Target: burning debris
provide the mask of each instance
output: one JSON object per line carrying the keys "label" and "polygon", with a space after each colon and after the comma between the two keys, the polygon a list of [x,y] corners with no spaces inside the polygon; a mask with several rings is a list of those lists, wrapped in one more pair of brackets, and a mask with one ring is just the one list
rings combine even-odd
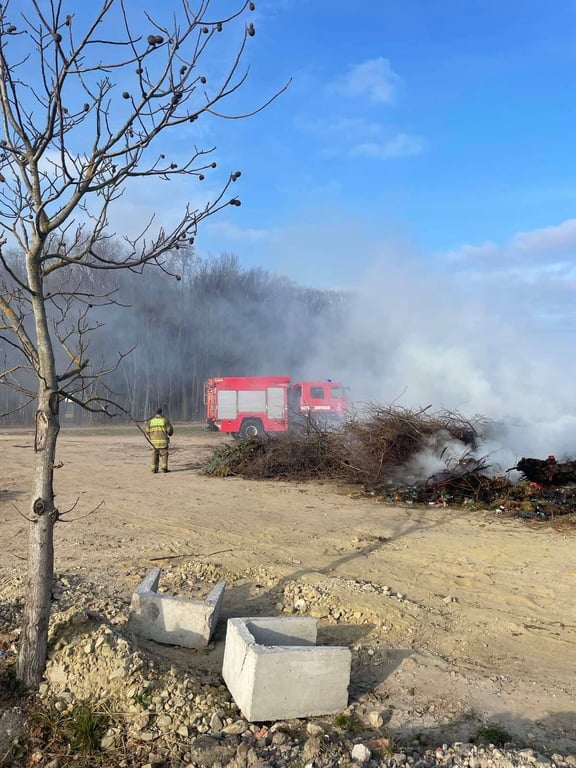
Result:
{"label": "burning debris", "polygon": [[541,460],[533,458],[522,458],[514,468],[523,474],[526,479],[542,486],[569,486],[576,485],[576,460],[572,460],[558,463],[554,455],[549,455],[546,460]]}
{"label": "burning debris", "polygon": [[[301,430],[272,437],[267,436],[217,448],[206,470],[207,474],[222,476],[235,475],[255,479],[271,478],[306,479],[317,477],[376,485],[391,479],[404,467],[403,475],[422,475],[421,470],[408,466],[417,456],[436,451],[441,454],[452,443],[457,444],[458,453],[474,447],[479,436],[476,424],[456,414],[444,411],[432,415],[426,410],[414,411],[396,406],[381,407],[370,406],[363,418],[350,418],[337,427],[327,427],[311,417],[306,421]],[[444,466],[441,459],[436,458],[436,467]]]}
{"label": "burning debris", "polygon": [[[482,443],[482,428],[489,423],[478,416],[472,421],[450,412],[430,413],[427,409],[416,411],[393,406],[371,406],[363,418],[350,418],[338,428],[327,429],[310,418],[302,430],[274,437],[264,436],[218,447],[204,471],[213,476],[239,476],[249,479],[327,479],[361,485],[363,490],[353,495],[375,497],[396,504],[426,504],[432,506],[480,505],[503,514],[529,519],[545,520],[576,513],[576,461],[557,462],[553,455],[546,459],[524,458],[504,474],[490,463],[490,457],[475,455]],[[508,474],[515,469],[523,478],[515,483]]]}
{"label": "burning debris", "polygon": [[506,476],[494,476],[490,473],[492,468],[487,457],[476,459],[467,454],[460,459],[448,462],[445,469],[435,473],[421,481],[410,485],[389,482],[380,486],[365,486],[366,495],[377,495],[397,503],[418,503],[442,506],[478,503],[489,504],[506,494],[513,485]]}

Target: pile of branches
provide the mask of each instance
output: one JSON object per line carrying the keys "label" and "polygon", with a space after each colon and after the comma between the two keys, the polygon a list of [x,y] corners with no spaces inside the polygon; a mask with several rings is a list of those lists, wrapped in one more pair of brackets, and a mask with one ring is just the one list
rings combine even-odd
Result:
{"label": "pile of branches", "polygon": [[352,463],[362,471],[368,482],[376,483],[393,478],[397,473],[399,467],[403,467],[418,454],[425,450],[429,450],[441,456],[444,447],[451,441],[458,441],[464,449],[475,449],[481,436],[481,427],[487,423],[479,417],[471,420],[451,411],[430,412],[429,408],[417,410],[406,409],[396,405],[384,406],[370,405],[363,416],[349,420],[345,426],[344,431],[350,449]]}
{"label": "pile of branches", "polygon": [[425,503],[440,506],[447,506],[448,504],[491,503],[506,496],[513,484],[504,476],[492,476],[488,456],[478,459],[466,454],[458,459],[446,462],[446,469],[431,475],[424,480],[413,484],[389,481],[381,485],[364,486],[365,495],[378,496],[394,503]]}
{"label": "pile of branches", "polygon": [[[576,513],[576,461],[559,463],[551,456],[544,460],[523,458],[514,469],[522,473],[525,480],[513,484],[508,476],[494,473],[487,457],[478,458],[471,455],[482,439],[482,429],[488,422],[478,417],[472,420],[450,412],[431,413],[427,410],[411,410],[394,406],[370,406],[363,417],[351,418],[336,429],[309,418],[298,431],[271,437],[252,438],[218,447],[203,472],[213,476],[238,476],[249,479],[331,479],[363,486],[359,496],[375,496],[394,503],[414,503],[442,506],[478,503],[507,515],[528,519],[547,520]],[[425,451],[441,459],[450,441],[457,441],[463,453],[455,459],[445,458],[445,470],[426,476],[411,477],[412,461]]]}
{"label": "pile of branches", "polygon": [[457,414],[446,411],[431,413],[427,410],[412,410],[395,406],[374,406],[368,407],[363,417],[352,417],[337,428],[325,426],[309,417],[300,430],[273,437],[253,438],[217,448],[210,462],[204,470],[206,474],[221,476],[235,475],[250,479],[271,478],[301,479],[314,478],[337,479],[346,482],[376,484],[388,480],[415,455],[427,449],[437,449],[451,440],[457,440],[465,447],[474,447],[479,437],[478,426],[480,420],[470,421]]}
{"label": "pile of branches", "polygon": [[276,478],[291,479],[336,478],[349,471],[340,437],[336,432],[319,428],[313,430],[309,429],[296,433],[287,433],[272,437],[268,436],[251,438],[216,448],[209,462],[203,473],[218,477],[239,476],[248,479],[265,479]]}

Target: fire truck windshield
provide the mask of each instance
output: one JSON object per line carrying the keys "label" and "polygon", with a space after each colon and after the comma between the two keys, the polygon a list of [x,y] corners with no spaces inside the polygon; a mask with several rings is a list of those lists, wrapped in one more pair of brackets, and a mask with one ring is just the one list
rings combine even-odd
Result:
{"label": "fire truck windshield", "polygon": [[334,398],[346,399],[346,396],[345,387],[334,386],[330,388],[330,395],[333,399]]}

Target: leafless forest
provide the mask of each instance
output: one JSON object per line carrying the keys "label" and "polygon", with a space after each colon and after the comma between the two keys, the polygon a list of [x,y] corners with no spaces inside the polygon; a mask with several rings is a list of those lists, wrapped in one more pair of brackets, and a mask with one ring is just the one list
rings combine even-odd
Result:
{"label": "leafless forest", "polygon": [[[83,272],[78,266],[73,289],[76,295],[91,294],[91,307],[81,303],[75,310],[61,302],[68,286],[57,284],[58,274],[53,277],[52,321],[62,337],[71,332],[82,336],[86,356],[95,375],[92,385],[96,394],[104,393],[127,411],[117,411],[116,420],[145,419],[157,405],[165,407],[174,421],[203,418],[203,382],[210,376],[263,374],[323,377],[338,369],[341,352],[337,341],[348,298],[345,294],[300,286],[285,278],[260,269],[244,268],[236,257],[226,254],[210,259],[190,259],[175,253],[167,258],[165,271],[145,269],[137,281],[118,271]],[[31,423],[36,405],[28,400],[26,368],[18,368],[0,389],[0,409],[5,424]],[[64,423],[99,423],[110,417],[84,411],[71,403],[61,404],[61,416]],[[18,351],[5,343],[2,347],[4,371],[22,363]],[[109,297],[113,291],[116,304],[98,307],[98,295]],[[123,248],[120,241],[105,243],[108,249]],[[314,363],[322,357],[322,370]],[[30,376],[30,398],[34,389]]]}

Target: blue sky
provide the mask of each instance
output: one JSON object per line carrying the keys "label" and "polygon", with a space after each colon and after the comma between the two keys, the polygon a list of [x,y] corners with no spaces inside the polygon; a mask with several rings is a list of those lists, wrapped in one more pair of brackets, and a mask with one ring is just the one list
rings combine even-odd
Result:
{"label": "blue sky", "polygon": [[[130,187],[110,218],[117,232],[134,229],[153,211],[159,224],[173,220],[186,201],[200,206],[230,171],[240,169],[243,175],[233,191],[242,198],[242,208],[231,208],[205,223],[195,244],[200,255],[234,252],[246,266],[262,266],[308,285],[343,288],[356,285],[379,264],[383,275],[390,264],[410,258],[410,266],[443,279],[456,277],[465,288],[484,279],[487,292],[504,279],[521,294],[536,283],[563,300],[573,286],[573,247],[576,242],[576,165],[573,161],[576,128],[576,1],[564,0],[367,0],[355,9],[348,0],[256,0],[256,36],[250,39],[245,62],[251,68],[246,85],[222,107],[230,113],[248,111],[261,104],[291,79],[291,86],[271,106],[250,119],[224,121],[206,117],[170,135],[170,150],[183,159],[193,145],[214,146],[220,169],[200,187],[188,178],[172,181],[170,186],[146,183]],[[204,59],[209,85],[225,72],[234,45]],[[213,16],[237,6],[229,0],[213,0]],[[142,18],[143,3],[127,0],[132,18]],[[156,16],[178,5],[177,0],[166,0]],[[83,6],[82,15],[87,18],[92,8]]]}
{"label": "blue sky", "polygon": [[[204,251],[234,250],[245,263],[266,263],[306,282],[347,284],[352,277],[346,253],[360,235],[365,255],[355,258],[359,268],[370,262],[381,243],[403,241],[432,260],[466,246],[493,243],[505,251],[518,233],[559,226],[574,216],[576,91],[573,84],[576,67],[576,4],[571,0],[506,0],[369,0],[356,9],[343,0],[261,0],[256,11],[257,34],[250,52],[252,72],[241,101],[250,105],[293,77],[292,86],[269,109],[251,120],[214,127],[221,155],[243,169],[240,192],[244,205],[208,225],[197,243]],[[296,248],[299,235],[310,238],[313,253],[305,256],[306,242],[301,242],[293,263],[281,244],[287,240]],[[335,225],[341,225],[342,252],[334,253]],[[313,254],[321,267],[315,272],[309,260]],[[330,255],[321,253],[324,232]],[[327,281],[327,263],[333,272]]]}

